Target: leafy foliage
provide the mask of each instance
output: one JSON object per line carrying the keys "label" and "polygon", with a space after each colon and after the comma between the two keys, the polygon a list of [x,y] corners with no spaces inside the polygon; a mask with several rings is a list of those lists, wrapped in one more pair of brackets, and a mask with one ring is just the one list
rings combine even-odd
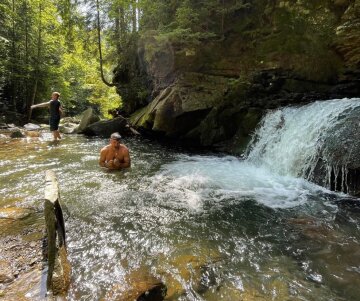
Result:
{"label": "leafy foliage", "polygon": [[21,113],[25,114],[32,103],[42,102],[48,100],[52,91],[60,91],[67,114],[75,114],[79,113],[90,105],[106,115],[108,108],[121,106],[121,98],[101,83],[98,68],[98,54],[95,42],[96,38],[94,29],[95,25],[84,16],[85,3],[73,0],[22,0],[16,1],[4,0],[0,5],[0,110],[15,110]]}

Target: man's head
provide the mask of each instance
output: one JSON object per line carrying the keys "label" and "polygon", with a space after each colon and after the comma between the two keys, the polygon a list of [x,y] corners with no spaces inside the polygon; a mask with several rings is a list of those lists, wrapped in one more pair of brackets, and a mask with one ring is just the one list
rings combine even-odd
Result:
{"label": "man's head", "polygon": [[110,140],[119,142],[119,144],[122,138],[121,135],[117,132],[116,132],[112,134],[111,133]]}
{"label": "man's head", "polygon": [[60,97],[60,93],[58,92],[53,92],[52,95],[52,99],[56,100]]}

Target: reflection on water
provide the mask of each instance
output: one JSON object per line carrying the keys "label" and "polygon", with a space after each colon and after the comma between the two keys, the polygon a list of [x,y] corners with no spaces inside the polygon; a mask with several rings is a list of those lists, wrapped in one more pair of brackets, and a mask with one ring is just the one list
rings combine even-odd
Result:
{"label": "reflection on water", "polygon": [[43,195],[44,171],[52,168],[56,173],[60,184],[62,201],[67,212],[68,250],[73,270],[73,282],[68,300],[100,300],[116,288],[123,292],[130,289],[136,273],[150,274],[164,282],[168,288],[167,300],[356,300],[360,292],[360,213],[340,210],[333,202],[342,197],[301,179],[277,175],[233,157],[200,156],[173,151],[147,141],[126,140],[131,152],[133,166],[129,171],[107,172],[98,168],[98,154],[101,147],[107,143],[107,139],[87,139],[81,136],[67,136],[56,146],[43,141],[0,141],[0,207],[8,204],[9,200],[23,204],[38,203]]}

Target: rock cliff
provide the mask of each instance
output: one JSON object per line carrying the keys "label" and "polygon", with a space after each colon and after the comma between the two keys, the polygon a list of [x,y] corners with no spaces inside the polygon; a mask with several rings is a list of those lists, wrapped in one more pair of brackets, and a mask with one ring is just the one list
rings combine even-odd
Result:
{"label": "rock cliff", "polygon": [[337,0],[293,1],[268,0],[266,1],[252,1],[251,5],[234,10],[229,16],[222,35],[214,38],[204,39],[200,43],[189,46],[180,45],[164,39],[157,39],[155,31],[142,31],[123,63],[118,66],[115,72],[118,92],[122,96],[126,113],[130,114],[133,125],[140,129],[150,131],[158,135],[193,145],[210,146],[226,151],[238,154],[242,152],[259,120],[266,110],[282,106],[332,98],[353,97],[360,96],[360,0]]}

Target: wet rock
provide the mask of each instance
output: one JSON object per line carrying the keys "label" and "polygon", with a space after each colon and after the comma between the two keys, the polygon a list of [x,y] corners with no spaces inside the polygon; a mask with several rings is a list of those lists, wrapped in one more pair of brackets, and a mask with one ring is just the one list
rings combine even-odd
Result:
{"label": "wet rock", "polygon": [[132,131],[130,130],[130,126],[126,119],[122,117],[116,117],[116,118],[109,120],[96,122],[90,125],[83,130],[83,134],[90,136],[99,136],[108,138],[111,134],[115,132],[119,132],[122,136],[132,136],[134,135]]}
{"label": "wet rock", "polygon": [[32,138],[36,138],[40,137],[40,133],[38,131],[34,131],[33,130],[29,131],[26,131],[25,134],[26,136]]}
{"label": "wet rock", "polygon": [[13,281],[6,286],[0,296],[0,300],[13,301],[18,301],[41,300],[46,300],[46,293],[43,289],[42,280],[44,276],[41,269],[41,265],[36,265],[29,270],[18,275],[15,281]]}
{"label": "wet rock", "polygon": [[13,224],[14,220],[12,219],[0,218],[0,234],[2,234],[6,233],[8,228]]}
{"label": "wet rock", "polygon": [[81,120],[81,118],[75,117],[63,117],[65,118],[61,118],[60,123],[61,124],[71,123],[74,124],[79,124]]}
{"label": "wet rock", "polygon": [[82,117],[79,125],[76,130],[78,133],[82,133],[85,129],[86,128],[93,123],[99,121],[100,119],[94,112],[92,108],[88,108],[87,110],[82,113]]}
{"label": "wet rock", "polygon": [[47,289],[52,292],[53,295],[57,296],[66,295],[70,284],[71,267],[67,258],[65,225],[60,200],[59,187],[55,173],[51,170],[47,170],[45,176],[46,184],[44,202],[44,212],[46,225],[47,239],[48,274],[47,279]]}
{"label": "wet rock", "polygon": [[23,126],[25,130],[30,131],[39,130],[41,127],[39,125],[31,123],[28,123]]}
{"label": "wet rock", "polygon": [[[42,242],[44,235],[43,231],[44,227],[43,219],[41,220],[38,215],[32,221],[30,216],[25,219],[16,219],[0,218],[0,253],[1,258],[5,263],[4,267],[0,262],[0,275],[6,270],[7,279],[12,279],[12,281],[5,282],[0,285],[2,292],[0,295],[0,300],[43,300],[45,293],[40,297],[41,286],[42,264],[43,259],[42,250]],[[11,223],[7,225],[3,224],[4,220]]]}
{"label": "wet rock", "polygon": [[23,133],[18,129],[17,129],[13,131],[12,131],[10,135],[11,138],[23,138],[25,137]]}
{"label": "wet rock", "polygon": [[169,258],[161,258],[161,266],[157,269],[159,274],[161,275],[167,288],[167,292],[166,299],[175,300],[186,294],[186,287],[182,284],[187,283],[191,283],[192,287],[199,293],[203,293],[216,283],[215,276],[211,267],[212,266],[223,259],[216,250],[208,249],[201,249],[199,254],[175,254]]}
{"label": "wet rock", "polygon": [[115,301],[160,301],[164,300],[166,293],[166,286],[158,279],[153,276],[145,269],[142,269],[131,272],[126,278],[126,285],[115,285],[109,293],[105,297],[102,301],[110,300]]}
{"label": "wet rock", "polygon": [[60,132],[67,134],[72,134],[77,132],[78,124],[74,123],[66,122],[68,123],[64,123],[60,125],[59,124],[59,128]]}
{"label": "wet rock", "polygon": [[15,219],[22,219],[29,216],[33,211],[33,210],[25,208],[15,207],[12,207],[8,208],[0,208],[0,218]]}
{"label": "wet rock", "polygon": [[63,246],[59,248],[57,260],[55,261],[54,272],[52,278],[52,293],[55,295],[66,295],[67,292],[70,284],[71,267],[69,262],[67,258],[67,253],[64,246]]}
{"label": "wet rock", "polygon": [[221,103],[223,97],[227,89],[227,78],[205,75],[193,72],[188,72],[179,77],[174,84],[164,90],[144,109],[134,114],[131,119],[133,125],[157,132],[169,137],[180,137],[186,134],[191,130],[199,125],[201,121],[205,118],[212,108]]}
{"label": "wet rock", "polygon": [[335,191],[341,191],[356,196],[360,196],[360,141],[359,120],[360,108],[356,108],[345,115],[345,114],[338,117],[339,119],[334,127],[328,133],[324,133],[324,141],[321,151],[320,149],[319,159],[310,179],[316,183]]}
{"label": "wet rock", "polygon": [[5,123],[2,123],[1,121],[0,125],[0,129],[7,129],[8,127],[9,126]]}
{"label": "wet rock", "polygon": [[10,266],[7,261],[1,260],[0,261],[0,283],[5,283],[10,282],[14,280],[14,277]]}

